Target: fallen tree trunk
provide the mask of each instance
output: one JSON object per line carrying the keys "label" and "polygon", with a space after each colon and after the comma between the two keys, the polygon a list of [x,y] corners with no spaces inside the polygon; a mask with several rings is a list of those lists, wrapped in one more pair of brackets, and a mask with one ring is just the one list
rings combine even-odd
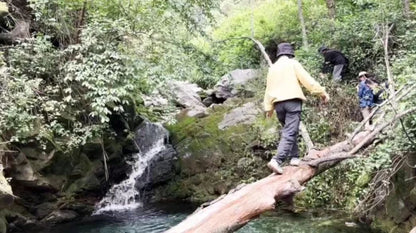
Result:
{"label": "fallen tree trunk", "polygon": [[356,157],[356,153],[362,148],[369,145],[381,131],[401,118],[416,111],[416,108],[412,108],[398,114],[388,121],[375,127],[374,131],[366,131],[358,133],[352,141],[348,139],[320,151],[316,151],[312,150],[303,160],[299,166],[285,166],[283,175],[271,175],[254,183],[246,185],[231,191],[226,195],[219,198],[210,203],[206,208],[202,207],[196,211],[182,222],[165,233],[183,233],[196,232],[200,233],[221,232],[232,232],[242,227],[249,221],[257,217],[262,213],[274,209],[276,204],[276,200],[283,199],[291,197],[303,189],[302,185],[318,174],[334,166],[341,161],[350,158]]}

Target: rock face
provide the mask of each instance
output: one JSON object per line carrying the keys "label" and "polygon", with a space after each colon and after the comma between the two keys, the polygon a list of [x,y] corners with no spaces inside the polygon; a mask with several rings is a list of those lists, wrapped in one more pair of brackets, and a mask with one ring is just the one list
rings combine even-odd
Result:
{"label": "rock face", "polygon": [[174,162],[176,158],[176,152],[170,143],[169,145],[169,133],[162,125],[144,121],[136,131],[135,141],[139,148],[142,155],[140,156],[149,156],[147,161],[148,165],[147,170],[149,172],[144,172],[143,174],[136,178],[136,188],[141,189],[153,186],[171,179],[175,175],[174,166]]}
{"label": "rock face", "polygon": [[[265,152],[274,149],[276,145],[276,135],[274,130],[277,125],[277,119],[264,119],[254,99],[229,98],[225,104],[217,104],[209,110],[209,116],[199,119],[188,117],[182,118],[175,124],[168,127],[172,134],[172,142],[178,154],[178,175],[167,184],[156,188],[153,200],[178,199],[184,199],[194,202],[203,202],[215,199],[218,195],[222,195],[243,182],[267,176],[270,171],[264,166],[273,154]],[[262,151],[257,156],[255,151]],[[270,143],[267,138],[271,138]]]}
{"label": "rock face", "polygon": [[[9,210],[2,214],[0,210],[0,229],[3,221],[10,231],[18,229],[30,229],[24,232],[27,232],[34,227],[40,227],[45,224],[49,225],[62,222],[69,221],[92,212],[94,203],[100,195],[103,195],[102,191],[106,184],[102,159],[102,150],[101,141],[91,142],[75,151],[66,153],[54,149],[47,151],[42,151],[40,146],[35,144],[20,146],[19,152],[7,153],[7,163],[4,170],[5,176],[11,178],[10,184],[13,189],[13,193],[18,199],[14,205],[8,206]],[[123,157],[123,145],[131,142],[129,140],[115,139],[109,139],[104,146],[109,158],[108,163],[110,178],[114,179],[114,171],[116,167],[127,171]],[[11,195],[3,196],[0,191],[0,204],[9,204]],[[6,187],[4,177],[0,175],[0,189]]]}
{"label": "rock face", "polygon": [[219,123],[218,128],[222,130],[232,126],[234,126],[238,124],[249,124],[253,123],[258,115],[261,111],[258,106],[254,103],[253,102],[249,102],[240,107],[234,109],[229,113],[225,115],[223,120]]}
{"label": "rock face", "polygon": [[415,170],[411,165],[416,164],[416,158],[414,152],[410,152],[407,156],[406,164],[399,169],[395,175],[391,178],[390,182],[394,182],[384,202],[376,208],[371,211],[371,215],[375,217],[374,221],[371,225],[381,230],[394,233],[407,233],[416,231],[414,228],[416,225],[416,217],[415,213],[416,209],[416,183],[410,181],[414,178]]}
{"label": "rock face", "polygon": [[0,209],[2,209],[12,204],[14,199],[13,194],[11,187],[7,181],[3,174],[3,166],[0,162]]}
{"label": "rock face", "polygon": [[260,75],[260,73],[258,70],[250,69],[237,69],[223,76],[219,82],[215,85],[214,90],[214,94],[216,98],[221,99],[226,99],[237,96],[243,91],[253,91],[255,90],[250,90],[246,86],[247,83]]}
{"label": "rock face", "polygon": [[178,81],[174,80],[169,82],[168,85],[171,89],[169,92],[171,93],[171,98],[180,106],[186,109],[186,115],[192,117],[203,117],[207,115],[207,111],[206,107],[202,102],[200,97],[198,93],[202,92],[202,89],[195,84],[192,84],[188,82]]}

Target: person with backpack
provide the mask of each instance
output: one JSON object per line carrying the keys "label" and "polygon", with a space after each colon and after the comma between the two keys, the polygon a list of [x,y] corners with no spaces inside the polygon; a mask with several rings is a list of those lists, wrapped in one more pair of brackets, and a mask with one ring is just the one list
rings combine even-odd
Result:
{"label": "person with backpack", "polygon": [[[371,83],[370,84],[371,80],[367,78],[368,74],[368,73],[364,71],[363,71],[358,74],[358,77],[360,82],[358,86],[358,90],[359,104],[363,119],[365,119],[369,116],[371,112],[371,108],[375,105],[374,102],[374,94],[372,88],[370,87]],[[365,125],[365,129],[367,130],[371,130],[371,120],[368,120]]]}
{"label": "person with backpack", "polygon": [[280,43],[278,46],[277,61],[269,68],[267,76],[267,83],[264,98],[264,108],[269,119],[275,110],[278,119],[283,127],[281,131],[281,138],[277,149],[277,153],[267,165],[274,173],[279,174],[284,173],[281,165],[288,157],[292,157],[289,164],[295,166],[299,165],[299,151],[297,139],[301,117],[302,104],[306,99],[302,91],[301,84],[313,94],[319,95],[325,103],[329,101],[329,96],[326,92],[324,87],[314,80],[298,61],[294,59],[295,55],[292,46],[288,43]]}
{"label": "person with backpack", "polygon": [[340,82],[344,76],[348,68],[349,62],[349,61],[344,54],[337,50],[327,48],[327,47],[323,46],[318,49],[318,51],[324,58],[324,62],[322,68],[322,73],[330,73],[332,70],[332,77],[333,81],[338,82]]}
{"label": "person with backpack", "polygon": [[385,101],[384,100],[388,98],[388,90],[389,86],[387,81],[383,82],[380,82],[373,77],[372,77],[367,74],[366,77],[367,77],[366,82],[372,90],[374,95],[373,99],[373,103],[376,104],[380,104]]}

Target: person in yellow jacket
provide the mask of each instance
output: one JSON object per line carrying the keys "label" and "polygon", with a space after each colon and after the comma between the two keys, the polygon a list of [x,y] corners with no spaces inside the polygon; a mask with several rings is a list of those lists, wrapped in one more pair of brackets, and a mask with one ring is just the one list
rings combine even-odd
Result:
{"label": "person in yellow jacket", "polygon": [[288,43],[282,43],[278,45],[277,61],[269,68],[267,79],[267,84],[264,99],[264,107],[267,117],[273,116],[273,110],[276,111],[277,117],[282,126],[281,137],[277,150],[277,155],[275,155],[267,165],[275,174],[282,174],[283,172],[281,165],[287,157],[291,157],[290,165],[296,166],[300,163],[299,156],[299,151],[297,141],[302,108],[302,102],[306,99],[302,91],[301,84],[313,94],[321,96],[325,104],[329,101],[329,97],[324,88],[316,81],[309,74],[298,61],[294,59],[294,51],[292,46]]}

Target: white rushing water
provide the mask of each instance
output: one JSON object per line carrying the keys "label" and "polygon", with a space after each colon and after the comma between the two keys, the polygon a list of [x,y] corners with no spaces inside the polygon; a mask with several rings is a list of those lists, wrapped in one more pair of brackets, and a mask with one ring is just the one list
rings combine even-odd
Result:
{"label": "white rushing water", "polygon": [[94,211],[93,215],[97,215],[104,212],[115,211],[121,211],[133,209],[141,206],[142,204],[140,201],[140,193],[135,187],[137,177],[141,177],[148,169],[148,167],[152,158],[161,151],[165,149],[164,138],[163,136],[157,139],[147,150],[141,153],[137,153],[132,156],[131,162],[127,162],[132,166],[131,174],[129,174],[127,179],[118,184],[117,184],[110,188],[110,189],[105,196],[95,207],[96,210]]}

